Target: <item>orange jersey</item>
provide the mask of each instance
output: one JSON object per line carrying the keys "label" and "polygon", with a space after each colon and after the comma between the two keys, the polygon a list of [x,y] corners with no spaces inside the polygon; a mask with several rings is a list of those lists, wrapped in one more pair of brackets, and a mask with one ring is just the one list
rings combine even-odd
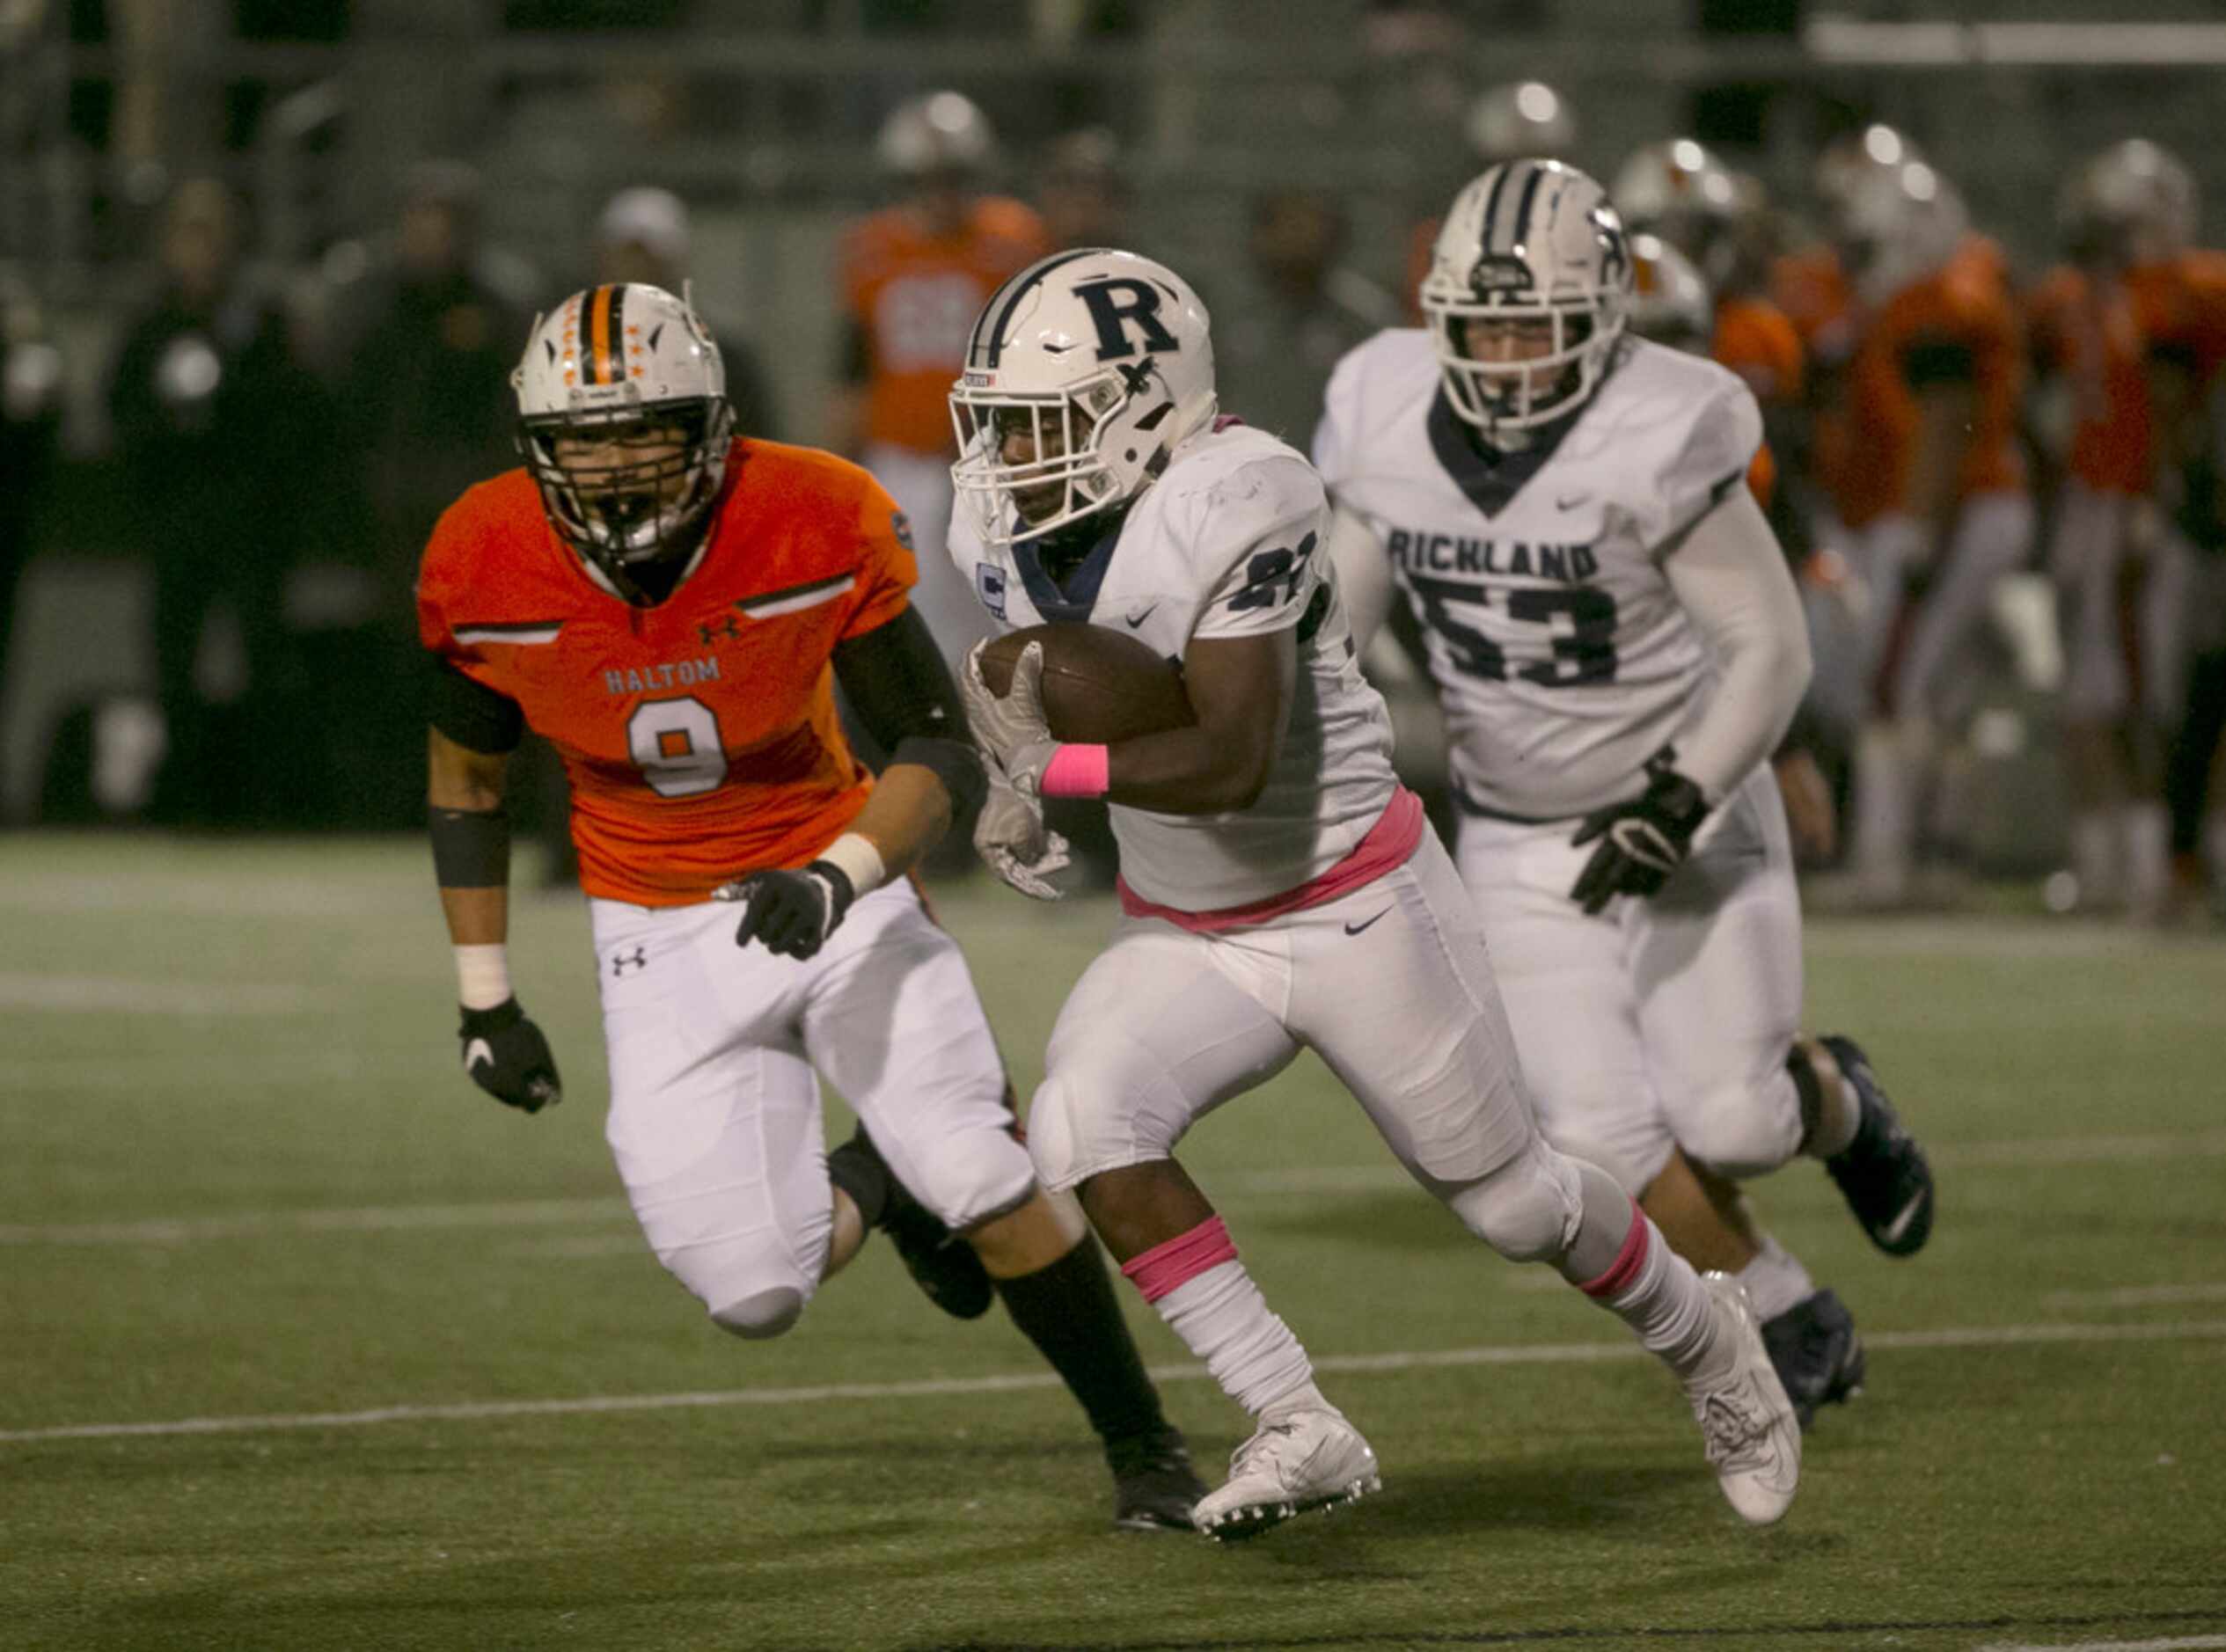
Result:
{"label": "orange jersey", "polygon": [[1006,279],[1051,251],[1043,224],[1032,210],[1017,201],[993,197],[977,201],[963,230],[952,236],[930,235],[912,211],[901,206],[870,216],[847,233],[840,252],[840,277],[846,313],[866,342],[866,439],[929,456],[947,453],[955,442],[947,397],[963,366],[970,331],[990,296]]}
{"label": "orange jersey", "polygon": [[2150,465],[2149,406],[2143,364],[2145,347],[2132,295],[2125,285],[2066,266],[2051,272],[2025,301],[2026,324],[2034,355],[2046,371],[2061,377],[2070,389],[2076,421],[2066,465],[2071,475],[2092,491],[2132,493],[2146,490]]}
{"label": "orange jersey", "polygon": [[1713,359],[1739,376],[1761,403],[1776,406],[1797,401],[1802,393],[1804,355],[1800,336],[1790,318],[1775,303],[1757,296],[1728,297],[1717,305],[1710,353]]}
{"label": "orange jersey", "polygon": [[640,609],[607,592],[547,524],[538,488],[523,468],[474,486],[443,515],[425,553],[417,590],[422,643],[465,675],[511,700],[561,755],[572,786],[572,830],[588,895],[653,908],[699,902],[740,873],[807,864],[864,808],[873,780],[846,743],[832,697],[831,653],[838,641],[876,629],[903,612],[917,574],[904,522],[888,494],[861,469],[816,450],[737,439],[703,560],[663,603]]}
{"label": "orange jersey", "polygon": [[1771,273],[1771,291],[1775,307],[1789,320],[1805,355],[1832,362],[1843,361],[1854,349],[1857,302],[1837,253],[1827,245],[1820,243],[1775,259]]}
{"label": "orange jersey", "polygon": [[2184,352],[2193,359],[2199,386],[2208,387],[2226,361],[2226,252],[2191,250],[2171,259],[2130,270],[2126,279],[2141,329],[2151,349],[2168,348]]}
{"label": "orange jersey", "polygon": [[1921,420],[1919,395],[1910,378],[1929,351],[1946,349],[1966,353],[1978,406],[1958,482],[1960,497],[2024,486],[2024,459],[2016,443],[2016,421],[2023,375],[2021,335],[2000,253],[1992,242],[1973,236],[1937,271],[1905,287],[1868,318],[1850,367],[1845,447],[1831,456],[1826,479],[1842,522],[1856,528],[1904,506]]}

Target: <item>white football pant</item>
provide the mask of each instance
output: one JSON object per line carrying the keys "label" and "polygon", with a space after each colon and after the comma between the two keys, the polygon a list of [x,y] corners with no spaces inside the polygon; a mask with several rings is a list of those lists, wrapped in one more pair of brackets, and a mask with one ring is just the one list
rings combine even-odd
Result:
{"label": "white football pant", "polygon": [[1804,1133],[1798,1094],[1785,1064],[1804,1001],[1798,901],[1789,837],[1776,780],[1763,764],[1705,821],[1688,859],[1653,897],[1617,896],[1600,917],[1587,917],[1569,895],[1596,845],[1572,846],[1577,822],[1537,825],[1463,815],[1458,846],[1460,873],[1492,940],[1495,968],[1542,1133],[1560,1151],[1602,1166],[1636,1197],[1664,1168],[1674,1147],[1726,1174],[1746,1177],[1776,1168],[1797,1154]]}
{"label": "white football pant", "polygon": [[725,1327],[744,1336],[774,1336],[794,1324],[824,1273],[833,1223],[818,1085],[822,1075],[859,1115],[897,1178],[951,1228],[962,1230],[1018,1207],[1033,1189],[1032,1167],[1013,1129],[1001,1060],[957,945],[929,918],[912,885],[900,880],[860,897],[816,958],[801,961],[734,944],[743,907],[718,903],[660,910],[591,900],[611,1083],[606,1136],[640,1225],[659,1259]]}

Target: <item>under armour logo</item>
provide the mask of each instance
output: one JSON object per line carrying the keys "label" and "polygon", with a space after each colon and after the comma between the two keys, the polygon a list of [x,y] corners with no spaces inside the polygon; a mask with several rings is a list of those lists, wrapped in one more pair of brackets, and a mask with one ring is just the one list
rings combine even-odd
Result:
{"label": "under armour logo", "polygon": [[631,954],[621,953],[613,954],[611,961],[613,977],[622,977],[629,969],[642,969],[647,967],[646,945],[636,947]]}
{"label": "under armour logo", "polygon": [[741,633],[737,620],[733,614],[726,614],[713,621],[699,622],[697,627],[701,643],[706,647],[713,646],[718,639],[739,640]]}

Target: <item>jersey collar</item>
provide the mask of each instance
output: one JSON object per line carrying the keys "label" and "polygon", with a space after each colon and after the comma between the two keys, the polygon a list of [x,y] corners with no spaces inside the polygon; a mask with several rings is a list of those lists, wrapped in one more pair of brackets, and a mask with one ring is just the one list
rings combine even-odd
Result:
{"label": "jersey collar", "polygon": [[1027,540],[1015,541],[1012,547],[1013,559],[1032,603],[1048,623],[1080,623],[1088,621],[1128,513],[1121,511],[1063,581],[1054,581],[1043,567],[1035,544]]}
{"label": "jersey collar", "polygon": [[1432,448],[1440,464],[1468,500],[1488,517],[1497,515],[1544,466],[1581,413],[1582,409],[1534,431],[1529,447],[1505,451],[1490,448],[1452,407],[1442,384],[1431,403],[1425,424]]}

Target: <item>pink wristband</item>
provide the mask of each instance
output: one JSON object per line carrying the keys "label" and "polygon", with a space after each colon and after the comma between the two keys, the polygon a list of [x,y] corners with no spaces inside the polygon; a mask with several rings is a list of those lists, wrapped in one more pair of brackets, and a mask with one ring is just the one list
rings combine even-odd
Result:
{"label": "pink wristband", "polygon": [[1104,796],[1109,786],[1109,749],[1104,744],[1061,743],[1043,773],[1040,789],[1043,797],[1073,798],[1096,798]]}

